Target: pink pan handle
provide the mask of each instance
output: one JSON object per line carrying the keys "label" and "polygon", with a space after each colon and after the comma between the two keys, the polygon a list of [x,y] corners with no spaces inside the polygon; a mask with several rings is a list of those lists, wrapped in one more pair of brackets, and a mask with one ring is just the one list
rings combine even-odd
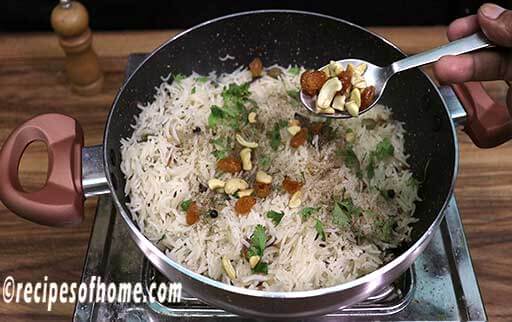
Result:
{"label": "pink pan handle", "polygon": [[[79,224],[83,219],[83,208],[84,198],[82,193],[81,174],[81,152],[83,145],[83,133],[81,127],[75,119],[65,115],[52,113],[39,115],[25,122],[12,132],[5,142],[0,152],[0,199],[11,211],[24,218],[37,223],[53,226],[69,226]],[[25,192],[19,182],[18,171],[19,162],[27,146],[34,141],[42,141],[48,146],[48,177],[45,186],[37,192]]]}
{"label": "pink pan handle", "polygon": [[480,82],[468,82],[461,84],[454,84],[452,87],[467,113],[466,123],[464,129],[477,147],[484,148],[491,148],[499,145],[507,141],[512,138],[512,118],[506,106],[495,101],[490,97]]}

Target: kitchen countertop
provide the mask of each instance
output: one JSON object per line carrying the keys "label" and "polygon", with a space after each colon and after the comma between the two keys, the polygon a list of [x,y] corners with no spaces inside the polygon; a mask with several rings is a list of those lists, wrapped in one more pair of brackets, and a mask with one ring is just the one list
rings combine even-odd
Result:
{"label": "kitchen countertop", "polygon": [[[149,52],[177,32],[175,31],[102,32],[94,34],[94,42],[105,76],[104,90],[101,94],[91,97],[81,97],[70,93],[64,72],[64,56],[55,36],[49,33],[25,34],[0,34],[0,140],[2,144],[9,133],[21,122],[37,114],[48,112],[59,112],[73,116],[80,122],[84,130],[86,145],[100,144],[107,115],[114,97],[123,80],[123,76],[128,54],[136,52]],[[459,139],[461,155],[460,170],[456,186],[456,194],[477,275],[490,321],[512,320],[512,268],[512,141],[492,150],[482,150],[475,147],[464,133],[459,130]],[[51,228],[33,224],[15,216],[0,203],[0,283],[10,274],[18,281],[42,281],[45,275],[50,282],[79,282],[94,215],[96,199],[88,199],[85,203],[85,221],[77,228]],[[445,41],[445,27],[388,27],[371,29],[389,39],[409,54],[439,45]],[[36,320],[43,321],[68,321],[73,313],[74,304],[55,304],[50,313],[43,304],[7,303],[0,301],[0,321]],[[32,145],[25,154],[20,165],[22,181],[27,190],[39,187],[44,183],[47,164],[45,148],[41,145]],[[494,96],[504,101],[506,87],[500,82],[491,82],[486,85]]]}

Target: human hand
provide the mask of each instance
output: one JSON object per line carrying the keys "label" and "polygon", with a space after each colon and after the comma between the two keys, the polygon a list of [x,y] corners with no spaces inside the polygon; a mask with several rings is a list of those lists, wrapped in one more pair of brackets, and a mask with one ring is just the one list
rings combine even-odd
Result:
{"label": "human hand", "polygon": [[[439,61],[434,64],[434,72],[436,76],[441,83],[460,83],[468,81],[507,80],[512,80],[512,12],[494,4],[484,4],[479,9],[477,14],[457,19],[449,25],[447,33],[448,39],[452,41],[469,35],[481,30],[495,45],[502,47],[469,54],[465,54],[457,56],[448,56],[442,57]],[[509,89],[507,95],[507,106],[512,114],[512,90]]]}

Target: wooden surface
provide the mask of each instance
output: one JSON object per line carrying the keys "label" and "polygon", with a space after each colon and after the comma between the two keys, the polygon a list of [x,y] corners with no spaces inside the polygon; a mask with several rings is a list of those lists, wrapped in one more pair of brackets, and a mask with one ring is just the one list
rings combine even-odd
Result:
{"label": "wooden surface", "polygon": [[[99,95],[87,98],[71,94],[63,72],[64,66],[63,54],[54,36],[50,34],[32,34],[26,35],[0,34],[0,143],[19,124],[30,117],[43,112],[61,112],[71,115],[80,121],[85,133],[85,141],[87,145],[102,143],[103,127],[113,98],[122,82],[128,53],[150,51],[176,32],[170,31],[153,32],[95,33],[94,43],[105,75],[104,91]],[[460,172],[457,183],[456,193],[477,274],[489,317],[491,321],[508,321],[512,320],[512,214],[512,142],[491,150],[478,150],[463,133],[459,133],[461,155]],[[11,274],[18,281],[41,281],[46,274],[50,281],[79,281],[94,214],[96,200],[86,200],[85,222],[78,228],[49,228],[30,223],[15,216],[0,204],[0,283]],[[427,28],[372,28],[409,53],[414,53],[446,42],[443,27]],[[0,300],[0,321],[31,320],[59,321],[69,320],[74,306],[70,304],[56,304],[50,313],[43,304],[6,304]],[[40,145],[29,148],[21,165],[22,180],[26,187],[33,189],[44,182],[47,161],[44,148]],[[500,83],[493,83],[488,86],[493,94],[503,99],[505,87]]]}

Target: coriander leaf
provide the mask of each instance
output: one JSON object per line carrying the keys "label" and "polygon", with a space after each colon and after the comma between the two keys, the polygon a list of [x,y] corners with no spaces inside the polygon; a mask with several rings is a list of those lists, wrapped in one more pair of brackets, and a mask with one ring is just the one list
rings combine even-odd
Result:
{"label": "coriander leaf", "polygon": [[264,262],[260,261],[252,270],[253,273],[257,273],[268,274],[268,264]]}
{"label": "coriander leaf", "polygon": [[374,177],[375,173],[375,161],[373,155],[370,155],[369,163],[368,164],[366,168],[367,175],[368,179],[372,179]]}
{"label": "coriander leaf", "polygon": [[268,211],[266,215],[267,217],[267,218],[271,219],[275,226],[276,226],[281,222],[283,215],[284,217],[284,212],[278,212],[271,210],[272,211]]}
{"label": "coriander leaf", "polygon": [[223,119],[224,115],[223,111],[218,107],[219,106],[214,105],[210,107],[211,111],[211,112],[208,119],[208,127],[212,128],[216,127],[219,122]]}
{"label": "coriander leaf", "polygon": [[183,211],[187,211],[189,208],[192,202],[192,200],[188,199],[185,200],[180,203],[180,206]]}
{"label": "coriander leaf", "polygon": [[355,173],[358,178],[362,178],[361,167],[360,162],[352,148],[349,145],[339,152],[346,166],[350,169],[355,172]]}
{"label": "coriander leaf", "polygon": [[265,155],[261,155],[258,160],[259,166],[264,169],[268,168],[270,165],[270,159],[269,157]]}
{"label": "coriander leaf", "polygon": [[280,120],[275,123],[274,124],[273,129],[267,134],[271,142],[270,143],[271,147],[274,151],[278,149],[280,144],[281,144],[281,137],[280,130],[283,128],[287,127],[287,122],[283,120]]}
{"label": "coriander leaf", "polygon": [[300,66],[299,68],[296,64],[295,66],[289,68],[288,71],[290,74],[294,75],[298,75],[300,72]]}
{"label": "coriander leaf", "polygon": [[308,220],[311,215],[319,210],[319,208],[307,207],[306,207],[302,209],[300,213],[301,216],[304,221]]}
{"label": "coriander leaf", "polygon": [[345,227],[349,226],[350,220],[346,213],[343,211],[338,202],[335,202],[334,207],[332,213],[332,223],[338,226]]}
{"label": "coriander leaf", "polygon": [[270,134],[270,145],[273,150],[277,150],[278,149],[281,142],[281,137],[279,124],[277,123],[275,123],[273,128]]}
{"label": "coriander leaf", "polygon": [[388,138],[385,138],[379,142],[376,147],[375,150],[370,153],[368,164],[366,168],[367,177],[371,180],[375,174],[376,161],[381,161],[389,157],[393,156],[394,152],[394,147],[391,143]]}
{"label": "coriander leaf", "polygon": [[215,151],[211,152],[216,158],[217,159],[222,159],[229,155],[230,149],[229,138],[224,139],[222,138],[218,138],[210,141],[210,142],[214,147]]}
{"label": "coriander leaf", "polygon": [[180,84],[182,80],[183,81],[186,77],[186,76],[180,73],[179,73],[174,76],[174,82],[177,82],[175,83]]}
{"label": "coriander leaf", "polygon": [[376,160],[380,161],[385,159],[385,158],[393,156],[394,152],[394,146],[393,146],[388,138],[384,138],[383,140],[378,143],[375,149],[374,154]]}
{"label": "coriander leaf", "polygon": [[249,87],[249,83],[245,83],[240,85],[234,84],[236,83],[232,83],[228,85],[228,88],[223,90],[222,97],[225,99],[231,97],[236,97],[241,99],[243,98],[247,98],[250,94]]}
{"label": "coriander leaf", "polygon": [[291,98],[298,102],[300,101],[300,94],[299,90],[288,90],[287,93]]}
{"label": "coriander leaf", "polygon": [[319,219],[316,219],[315,224],[315,228],[317,232],[323,241],[326,241],[326,234],[324,230],[324,227],[322,223]]}
{"label": "coriander leaf", "polygon": [[196,87],[193,87],[191,91],[191,94],[195,94],[196,92]]}
{"label": "coriander leaf", "polygon": [[205,83],[210,79],[206,76],[201,76],[197,78],[196,77],[196,81],[201,83]]}
{"label": "coriander leaf", "polygon": [[249,258],[256,255],[262,257],[265,247],[267,237],[266,236],[265,227],[261,225],[257,225],[251,238],[251,244],[249,248],[248,253]]}
{"label": "coriander leaf", "polygon": [[347,198],[339,202],[340,207],[348,214],[349,218],[354,218],[355,216],[359,216],[362,212],[361,208],[355,206],[351,198]]}
{"label": "coriander leaf", "polygon": [[383,241],[387,242],[391,240],[393,229],[393,224],[394,224],[393,220],[383,220],[385,221],[380,221],[378,224],[377,231],[378,237]]}

